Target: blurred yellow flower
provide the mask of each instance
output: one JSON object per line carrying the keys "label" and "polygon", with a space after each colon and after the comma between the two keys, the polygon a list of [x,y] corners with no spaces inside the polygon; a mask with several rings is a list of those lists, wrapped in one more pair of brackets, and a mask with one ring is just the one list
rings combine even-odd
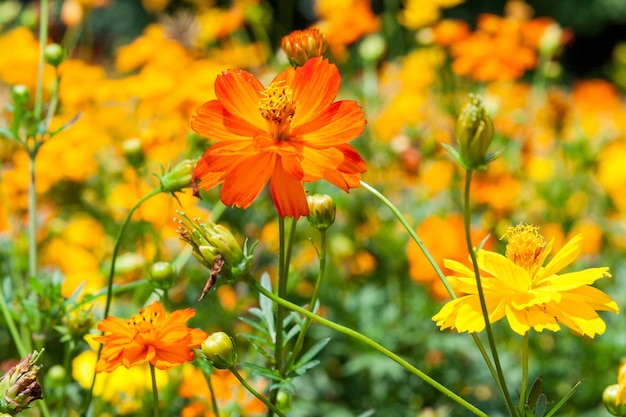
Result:
{"label": "blurred yellow flower", "polygon": [[[121,367],[110,373],[99,373],[96,377],[96,383],[94,387],[94,395],[113,405],[117,415],[128,415],[140,412],[144,407],[142,397],[151,392],[151,379],[149,365],[145,364],[128,369]],[[90,389],[92,383],[97,356],[96,351],[82,351],[72,361],[72,376],[83,389]],[[165,388],[170,380],[167,372],[156,372],[156,378],[157,386],[160,390]]]}
{"label": "blurred yellow flower", "polygon": [[[590,285],[602,277],[610,277],[607,267],[591,268],[571,273],[557,274],[577,259],[582,248],[582,235],[575,236],[543,267],[544,262],[552,250],[553,242],[546,243],[545,239],[538,232],[538,228],[530,225],[519,225],[510,228],[504,236],[507,240],[506,256],[481,249],[477,251],[478,265],[482,274],[481,278],[490,323],[495,323],[505,316],[512,330],[524,336],[531,328],[538,332],[545,330],[558,331],[563,324],[575,333],[593,338],[597,334],[603,334],[606,328],[604,321],[599,317],[597,311],[619,312],[619,306],[606,294]],[[479,332],[485,328],[473,270],[458,262],[447,259],[444,265],[456,274],[448,278],[454,287],[465,295],[449,302],[432,318],[442,330],[449,328],[461,332]]]}
{"label": "blurred yellow flower", "polygon": [[[0,79],[9,85],[23,84],[28,87],[33,94],[30,96],[35,97],[34,92],[37,81],[37,77],[39,57],[39,44],[31,31],[23,25],[3,35],[0,38],[0,72]],[[54,77],[52,67],[46,64],[44,74],[44,85],[50,85]]]}
{"label": "blurred yellow flower", "polygon": [[399,22],[408,29],[415,30],[428,26],[436,22],[440,17],[442,8],[450,8],[462,3],[466,0],[404,0],[404,7],[398,17]]}

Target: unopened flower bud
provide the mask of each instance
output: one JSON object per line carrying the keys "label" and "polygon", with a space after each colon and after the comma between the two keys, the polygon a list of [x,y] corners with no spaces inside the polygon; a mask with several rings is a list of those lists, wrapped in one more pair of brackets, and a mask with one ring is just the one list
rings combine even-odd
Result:
{"label": "unopened flower bud", "polygon": [[63,47],[58,44],[54,43],[46,46],[44,50],[44,57],[47,63],[55,67],[57,67],[64,61],[65,57],[65,51]]}
{"label": "unopened flower bud", "polygon": [[290,411],[292,404],[292,395],[284,391],[280,390],[277,395],[276,406],[277,404],[278,409],[284,413],[286,413]]}
{"label": "unopened flower bud", "polygon": [[327,42],[325,36],[315,27],[310,29],[292,31],[289,35],[283,37],[281,43],[282,48],[290,62],[294,66],[303,66],[310,58],[322,56],[326,52],[327,46]]}
{"label": "unopened flower bud", "polygon": [[483,169],[492,158],[486,154],[493,137],[493,122],[486,113],[481,97],[470,94],[470,101],[462,110],[456,122],[456,137],[459,144],[459,161],[465,169]]}
{"label": "unopened flower bud", "polygon": [[213,269],[215,260],[220,254],[224,261],[224,267],[221,271],[229,278],[246,271],[248,266],[249,260],[234,236],[226,227],[209,221],[203,222],[199,219],[190,220],[183,212],[177,212],[181,218],[178,222],[180,226],[178,232],[181,239],[186,242],[192,247],[194,256],[207,268]]}
{"label": "unopened flower bud", "polygon": [[153,263],[150,267],[149,272],[150,278],[153,284],[157,287],[163,289],[168,289],[172,287],[174,281],[175,275],[174,268],[170,262],[161,261]]}
{"label": "unopened flower bud", "polygon": [[201,348],[203,354],[213,365],[216,369],[228,369],[235,365],[237,359],[237,355],[233,339],[227,334],[223,332],[214,332],[202,343]]}
{"label": "unopened flower bud", "polygon": [[360,44],[358,50],[359,54],[363,60],[372,62],[376,62],[381,59],[385,51],[386,47],[385,41],[383,36],[379,34],[373,34],[364,38]]}
{"label": "unopened flower bud", "polygon": [[137,168],[143,165],[145,158],[141,142],[139,138],[131,138],[126,140],[122,143],[122,147],[125,157],[127,161],[132,167]]}
{"label": "unopened flower bud", "polygon": [[29,354],[0,378],[0,413],[6,413],[12,416],[16,415],[30,406],[33,401],[43,398],[41,388],[37,380],[41,366],[35,364],[42,351],[38,352],[36,350],[33,354]]}
{"label": "unopened flower bud", "polygon": [[603,392],[602,397],[602,401],[608,411],[613,415],[622,417],[626,416],[626,405],[618,403],[619,388],[619,384],[615,384],[606,387]]}
{"label": "unopened flower bud", "polygon": [[24,85],[19,84],[13,86],[10,93],[12,99],[15,104],[22,106],[30,101],[30,92],[28,88]]}
{"label": "unopened flower bud", "polygon": [[160,177],[161,183],[161,187],[164,192],[174,193],[192,185],[192,174],[196,161],[190,160],[183,160],[173,168],[162,176]]}
{"label": "unopened flower bud", "polygon": [[309,212],[307,219],[311,226],[319,230],[325,230],[333,224],[335,219],[336,209],[334,201],[331,196],[316,194],[307,196],[307,200],[309,208]]}
{"label": "unopened flower bud", "polygon": [[66,321],[67,328],[69,333],[74,340],[82,340],[87,333],[91,330],[94,324],[94,317],[93,313],[90,309],[78,308],[69,312]]}

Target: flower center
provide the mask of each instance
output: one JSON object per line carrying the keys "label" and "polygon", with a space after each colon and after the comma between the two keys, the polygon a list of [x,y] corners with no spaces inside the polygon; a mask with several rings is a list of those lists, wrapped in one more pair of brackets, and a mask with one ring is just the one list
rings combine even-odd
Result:
{"label": "flower center", "polygon": [[144,333],[154,329],[157,325],[159,316],[157,312],[142,311],[138,314],[136,314],[126,321],[129,328],[133,329],[139,333]]}
{"label": "flower center", "polygon": [[284,81],[278,81],[270,84],[262,93],[262,97],[258,104],[258,108],[261,114],[268,122],[269,133],[278,140],[283,140],[288,139],[290,124],[296,109],[295,103],[293,99],[293,91],[289,86],[285,85]]}
{"label": "flower center", "polygon": [[539,228],[531,225],[520,224],[514,227],[509,227],[503,238],[508,241],[505,254],[508,259],[527,270],[532,274],[535,268],[540,266],[538,263],[546,245],[545,239],[538,232]]}

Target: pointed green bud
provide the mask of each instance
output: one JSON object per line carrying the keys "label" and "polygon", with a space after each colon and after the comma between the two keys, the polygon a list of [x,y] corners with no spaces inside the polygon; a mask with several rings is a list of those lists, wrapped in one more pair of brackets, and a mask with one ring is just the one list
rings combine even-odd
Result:
{"label": "pointed green bud", "polygon": [[336,207],[333,198],[327,195],[314,194],[307,196],[307,200],[309,209],[309,213],[307,219],[311,226],[319,230],[325,230],[328,228],[334,223],[336,211]]}
{"label": "pointed green bud", "polygon": [[205,339],[201,346],[202,352],[205,358],[211,362],[216,369],[228,369],[235,365],[237,361],[237,355],[233,339],[227,334],[223,332],[215,332]]}
{"label": "pointed green bud", "polygon": [[485,168],[486,166],[493,158],[487,155],[487,151],[491,143],[493,136],[493,122],[487,114],[481,97],[476,95],[470,94],[470,102],[462,109],[461,113],[457,119],[455,133],[459,145],[458,156],[459,163],[466,169],[476,170]]}
{"label": "pointed green bud", "polygon": [[183,190],[185,188],[191,187],[192,183],[192,174],[196,161],[187,159],[177,164],[176,166],[160,177],[161,187],[162,191],[166,192],[173,193]]}

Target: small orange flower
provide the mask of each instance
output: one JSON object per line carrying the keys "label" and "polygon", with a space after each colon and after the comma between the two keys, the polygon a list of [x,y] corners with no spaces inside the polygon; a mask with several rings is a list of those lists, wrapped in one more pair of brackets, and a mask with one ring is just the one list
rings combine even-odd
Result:
{"label": "small orange flower", "polygon": [[107,334],[93,339],[103,344],[101,356],[96,365],[96,372],[110,372],[122,365],[127,368],[147,362],[160,369],[166,369],[193,360],[193,353],[191,349],[199,347],[208,334],[201,330],[187,328],[184,323],[195,315],[195,310],[190,308],[176,311],[168,315],[160,303],[156,301],[126,321],[110,316],[99,323],[98,329]]}
{"label": "small orange flower", "polygon": [[365,163],[355,149],[347,143],[363,133],[365,121],[361,108],[356,102],[344,100],[333,102],[341,85],[338,67],[317,56],[298,69],[290,68],[278,75],[266,89],[252,74],[242,70],[230,70],[217,77],[215,84],[216,99],[199,106],[190,127],[200,135],[219,141],[205,152],[194,171],[199,187],[207,190],[223,183],[220,196],[224,205],[248,208],[261,192],[268,181],[274,203],[280,216],[298,217],[308,215],[308,205],[303,183],[324,179],[346,191],[358,186],[361,175],[366,169]]}

